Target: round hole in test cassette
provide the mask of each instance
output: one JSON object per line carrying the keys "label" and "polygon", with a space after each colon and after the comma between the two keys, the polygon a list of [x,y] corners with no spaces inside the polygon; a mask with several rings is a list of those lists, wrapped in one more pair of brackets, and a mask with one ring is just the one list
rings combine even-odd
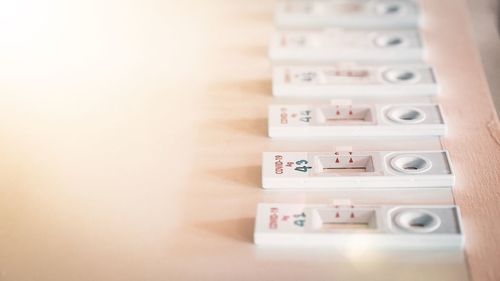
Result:
{"label": "round hole in test cassette", "polygon": [[411,70],[405,69],[391,69],[384,71],[382,74],[383,79],[391,83],[404,84],[414,83],[419,81],[422,77],[416,72]]}
{"label": "round hole in test cassette", "polygon": [[421,209],[401,209],[395,211],[394,218],[394,223],[398,228],[407,232],[420,233],[428,233],[432,232],[436,230],[440,227],[441,223],[441,219],[435,214],[427,210]]}
{"label": "round hole in test cassette", "polygon": [[397,123],[404,124],[417,124],[422,122],[426,119],[426,115],[421,109],[414,107],[400,106],[396,106],[390,108],[386,110],[386,117],[390,120]]}
{"label": "round hole in test cassette", "polygon": [[378,3],[375,9],[376,13],[382,15],[393,15],[401,13],[402,9],[402,7],[400,3],[394,2],[389,2],[385,3]]}
{"label": "round hole in test cassette", "polygon": [[408,174],[418,174],[426,172],[432,168],[432,162],[426,158],[415,154],[400,154],[402,155],[395,156],[390,162],[391,167],[397,171]]}
{"label": "round hole in test cassette", "polygon": [[385,48],[391,48],[402,47],[406,45],[407,45],[407,43],[406,39],[400,36],[396,35],[390,35],[384,34],[382,35],[376,36],[374,40],[374,44],[378,47]]}

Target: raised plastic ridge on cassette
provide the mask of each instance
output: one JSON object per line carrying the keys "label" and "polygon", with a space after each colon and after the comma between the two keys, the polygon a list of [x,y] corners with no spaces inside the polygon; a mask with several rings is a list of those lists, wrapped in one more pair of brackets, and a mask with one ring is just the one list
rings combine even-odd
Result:
{"label": "raised plastic ridge on cassette", "polygon": [[262,184],[264,189],[328,189],[351,188],[452,188],[455,179],[447,151],[438,151],[343,151],[321,152],[263,152],[262,169]]}
{"label": "raised plastic ridge on cassette", "polygon": [[416,206],[408,205],[393,206],[389,205],[369,206],[335,205],[275,204],[258,204],[254,234],[254,241],[257,245],[280,246],[314,246],[348,248],[398,248],[448,248],[461,249],[464,245],[464,237],[462,229],[459,208],[453,205],[420,205]]}
{"label": "raised plastic ridge on cassette", "polygon": [[381,65],[349,63],[342,62],[330,65],[304,66],[273,66],[273,95],[278,96],[309,98],[313,97],[322,98],[336,98],[341,97],[345,98],[360,97],[389,97],[398,96],[402,97],[413,96],[433,96],[438,94],[438,86],[432,68],[424,64],[409,64]]}
{"label": "raised plastic ridge on cassette", "polygon": [[268,122],[268,135],[273,138],[311,138],[353,136],[438,136],[446,134],[446,127],[438,104],[354,104],[342,101],[332,101],[332,104],[306,105],[273,105],[269,107]]}
{"label": "raised plastic ridge on cassette", "polygon": [[277,26],[285,28],[318,28],[332,26],[355,28],[413,28],[417,27],[419,20],[419,14],[416,3],[412,1],[396,0],[359,0],[355,1],[349,0],[340,0],[332,1],[324,0],[308,1],[286,0],[277,2],[275,13],[275,22]]}
{"label": "raised plastic ridge on cassette", "polygon": [[337,28],[311,31],[286,31],[276,32],[272,38],[269,51],[269,56],[273,62],[308,62],[323,63],[345,61],[361,61],[388,62],[403,61],[418,61],[423,59],[423,51],[420,37],[417,31],[412,29],[376,30],[349,30]]}

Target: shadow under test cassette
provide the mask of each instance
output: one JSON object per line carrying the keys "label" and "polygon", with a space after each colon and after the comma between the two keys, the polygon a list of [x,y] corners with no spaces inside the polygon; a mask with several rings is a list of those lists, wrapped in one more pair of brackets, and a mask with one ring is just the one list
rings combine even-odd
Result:
{"label": "shadow under test cassette", "polygon": [[281,28],[318,28],[332,26],[354,28],[413,28],[417,26],[419,21],[419,12],[416,3],[411,0],[339,0],[334,1],[324,0],[309,1],[291,0],[282,0],[277,2],[274,17],[276,25]]}

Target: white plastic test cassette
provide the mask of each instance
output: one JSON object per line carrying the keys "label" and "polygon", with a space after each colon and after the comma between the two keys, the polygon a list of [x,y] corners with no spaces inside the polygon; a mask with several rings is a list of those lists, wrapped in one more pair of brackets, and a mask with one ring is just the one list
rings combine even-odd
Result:
{"label": "white plastic test cassette", "polygon": [[338,0],[334,1],[326,0],[308,1],[287,0],[283,1],[279,1],[276,6],[275,19],[276,24],[280,27],[289,28],[313,28],[333,26],[356,28],[392,28],[397,27],[402,28],[417,27],[419,18],[418,10],[415,1],[395,0]]}
{"label": "white plastic test cassette", "polygon": [[276,32],[272,38],[269,51],[270,58],[275,62],[314,62],[323,63],[343,61],[374,61],[378,62],[411,61],[418,61],[423,59],[423,50],[419,33],[413,29],[381,30],[380,31],[352,29],[344,29],[336,28],[311,31],[286,31]]}
{"label": "white plastic test cassette", "polygon": [[440,187],[451,188],[454,184],[454,176],[447,151],[356,151],[352,152],[347,150],[332,152],[263,152],[262,183],[264,189],[316,189],[357,188],[421,188]]}
{"label": "white plastic test cassette", "polygon": [[413,96],[433,96],[438,94],[438,85],[432,68],[423,64],[373,65],[350,63],[338,63],[333,65],[303,66],[274,66],[273,71],[273,95],[277,96],[309,98],[366,97],[389,97],[398,96],[402,97]]}
{"label": "white plastic test cassette", "polygon": [[461,249],[464,245],[464,237],[461,225],[460,213],[458,207],[453,205],[421,205],[417,206],[407,205],[393,206],[389,205],[369,206],[319,205],[289,204],[258,204],[253,242],[258,245],[287,246],[320,246],[345,248],[354,247],[358,249],[362,247],[371,248],[410,248],[414,249],[425,248],[432,248]]}
{"label": "white plastic test cassette", "polygon": [[440,108],[437,104],[352,104],[347,100],[335,100],[330,104],[308,105],[273,105],[269,107],[268,126],[269,136],[273,138],[309,138],[355,136],[440,136],[445,134],[446,128]]}

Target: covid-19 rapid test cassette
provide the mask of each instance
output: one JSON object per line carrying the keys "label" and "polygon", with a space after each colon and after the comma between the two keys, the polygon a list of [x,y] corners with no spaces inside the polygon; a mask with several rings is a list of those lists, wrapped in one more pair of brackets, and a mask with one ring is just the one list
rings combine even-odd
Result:
{"label": "covid-19 rapid test cassette", "polygon": [[264,189],[328,189],[363,188],[452,188],[455,179],[447,151],[338,151],[328,152],[263,152],[262,169],[262,184]]}
{"label": "covid-19 rapid test cassette", "polygon": [[371,65],[352,63],[337,63],[332,65],[300,66],[277,66],[273,67],[272,87],[274,96],[306,98],[343,98],[366,97],[370,98],[377,97],[402,97],[433,96],[438,94],[438,85],[432,68],[423,64]]}
{"label": "covid-19 rapid test cassette", "polygon": [[413,28],[417,27],[419,20],[419,13],[415,1],[395,0],[338,0],[334,1],[328,0],[304,1],[292,0],[283,0],[277,2],[275,12],[275,22],[277,26],[284,28],[318,28],[331,26],[355,28]]}
{"label": "covid-19 rapid test cassette", "polygon": [[274,63],[285,63],[289,62],[300,63],[323,63],[345,61],[392,62],[398,61],[400,62],[421,61],[424,55],[421,40],[418,32],[414,29],[374,30],[345,29],[335,28],[310,31],[280,31],[275,33],[271,40],[269,55],[271,59]]}
{"label": "covid-19 rapid test cassette", "polygon": [[268,120],[268,135],[273,138],[313,138],[350,136],[354,137],[363,136],[440,136],[446,134],[446,128],[440,108],[437,104],[353,104],[348,100],[334,100],[329,104],[303,105],[273,105],[269,107]]}
{"label": "covid-19 rapid test cassette", "polygon": [[399,249],[403,248],[420,249],[462,249],[464,245],[464,237],[462,229],[459,208],[454,205],[401,205],[397,206],[387,205],[363,206],[339,205],[331,204],[258,204],[254,234],[254,241],[256,245],[275,246],[313,246],[347,248],[392,248]]}

